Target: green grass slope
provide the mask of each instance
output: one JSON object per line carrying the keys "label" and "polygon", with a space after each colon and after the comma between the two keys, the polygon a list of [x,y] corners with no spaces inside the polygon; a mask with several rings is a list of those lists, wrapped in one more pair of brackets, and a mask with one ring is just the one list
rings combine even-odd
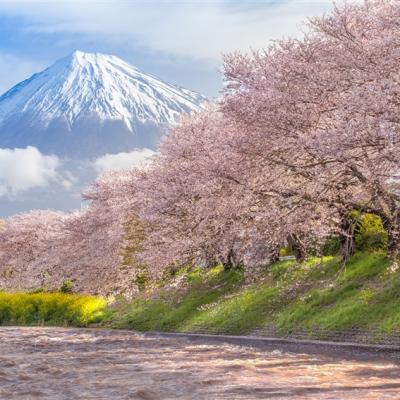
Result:
{"label": "green grass slope", "polygon": [[394,270],[389,259],[379,253],[359,253],[354,255],[344,270],[338,258],[328,257],[311,259],[300,265],[293,261],[281,261],[265,269],[255,284],[245,284],[243,273],[239,271],[225,272],[219,267],[206,271],[195,270],[186,274],[187,285],[185,289],[177,291],[161,290],[156,295],[144,295],[130,302],[121,301],[114,304],[107,322],[107,326],[147,331],[206,332],[232,334],[249,334],[260,328],[272,328],[276,333],[287,334],[298,331],[307,332],[326,331],[335,332],[357,329],[382,332],[382,336],[400,330],[400,271]]}

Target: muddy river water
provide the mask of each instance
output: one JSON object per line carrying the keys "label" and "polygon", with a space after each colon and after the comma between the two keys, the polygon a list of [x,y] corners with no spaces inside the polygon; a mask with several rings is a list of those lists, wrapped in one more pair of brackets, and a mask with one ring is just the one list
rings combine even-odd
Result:
{"label": "muddy river water", "polygon": [[120,399],[163,400],[188,399],[205,400],[224,399],[228,400],[243,399],[400,399],[400,363],[388,360],[361,360],[341,359],[333,356],[298,354],[229,344],[215,343],[206,339],[194,342],[183,338],[144,337],[131,332],[54,328],[0,328],[0,399],[58,399],[62,400],[79,399]]}

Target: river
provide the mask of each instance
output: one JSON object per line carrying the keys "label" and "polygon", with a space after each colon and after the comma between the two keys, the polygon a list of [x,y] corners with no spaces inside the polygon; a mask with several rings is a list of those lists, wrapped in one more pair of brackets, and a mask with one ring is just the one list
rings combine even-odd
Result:
{"label": "river", "polygon": [[400,399],[400,366],[397,362],[383,359],[373,360],[341,359],[334,355],[296,354],[277,350],[218,343],[206,339],[194,342],[183,338],[148,337],[130,332],[103,330],[59,328],[11,328],[0,328],[0,399],[10,400],[14,399],[35,400],[51,399],[68,400],[75,399],[118,400],[123,399],[156,400],[272,399],[363,399]]}

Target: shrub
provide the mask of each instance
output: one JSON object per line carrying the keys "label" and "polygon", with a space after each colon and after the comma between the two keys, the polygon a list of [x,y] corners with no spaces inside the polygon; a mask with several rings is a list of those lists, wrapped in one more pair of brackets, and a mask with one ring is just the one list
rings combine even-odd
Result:
{"label": "shrub", "polygon": [[284,257],[288,256],[293,255],[293,253],[289,247],[281,247],[279,251],[279,255],[280,257]]}
{"label": "shrub", "polygon": [[366,288],[362,290],[359,295],[361,300],[365,305],[369,305],[371,301],[372,301],[374,297],[374,293],[371,289],[367,288]]}
{"label": "shrub", "polygon": [[[354,233],[355,247],[356,251],[385,251],[387,247],[388,235],[384,228],[380,217],[376,215],[369,213],[362,214],[358,212],[354,211],[350,213],[350,217],[353,221],[354,225]],[[322,248],[322,253],[325,257],[330,255],[334,256],[339,253],[341,244],[339,236],[334,235],[327,238]]]}
{"label": "shrub", "polygon": [[60,291],[63,293],[72,293],[73,291],[74,284],[73,281],[69,280],[64,280],[60,288]]}
{"label": "shrub", "polygon": [[144,291],[149,283],[150,280],[148,274],[144,271],[140,271],[137,275],[135,280],[133,281],[136,285],[137,286],[139,291]]}
{"label": "shrub", "polygon": [[357,250],[364,251],[375,251],[386,250],[387,247],[388,237],[387,233],[384,228],[381,219],[377,216],[373,214],[367,213],[358,217],[355,228],[355,241]]}
{"label": "shrub", "polygon": [[322,248],[322,255],[325,256],[334,256],[338,254],[339,253],[341,244],[340,243],[340,238],[337,236],[331,236],[326,239],[326,240]]}

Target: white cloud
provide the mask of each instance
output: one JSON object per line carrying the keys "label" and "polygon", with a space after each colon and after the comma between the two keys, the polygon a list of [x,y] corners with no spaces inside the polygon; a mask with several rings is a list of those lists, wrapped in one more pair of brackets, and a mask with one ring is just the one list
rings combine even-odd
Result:
{"label": "white cloud", "polygon": [[100,173],[111,170],[115,170],[128,169],[134,167],[142,167],[149,163],[151,156],[155,153],[152,150],[146,148],[140,149],[129,152],[124,152],[116,154],[107,154],[103,156],[96,159],[93,164],[96,172]]}
{"label": "white cloud", "polygon": [[53,183],[60,183],[64,186],[68,185],[67,181],[61,177],[57,171],[60,165],[59,159],[55,156],[44,155],[36,148],[30,146],[24,149],[0,149],[0,196],[12,195],[38,187],[45,187]]}
{"label": "white cloud", "polygon": [[332,7],[331,0],[283,0],[264,2],[241,2],[221,0],[193,2],[147,1],[138,1],[114,0],[109,2],[92,0],[59,0],[51,2],[34,0],[1,0],[0,5],[0,13],[23,16],[28,22],[28,29],[35,32],[48,32],[79,33],[103,38],[108,41],[113,40],[131,42],[155,52],[164,52],[174,55],[212,61],[213,65],[220,62],[222,53],[253,48],[266,47],[271,39],[300,34],[299,25],[306,17],[321,14]]}

